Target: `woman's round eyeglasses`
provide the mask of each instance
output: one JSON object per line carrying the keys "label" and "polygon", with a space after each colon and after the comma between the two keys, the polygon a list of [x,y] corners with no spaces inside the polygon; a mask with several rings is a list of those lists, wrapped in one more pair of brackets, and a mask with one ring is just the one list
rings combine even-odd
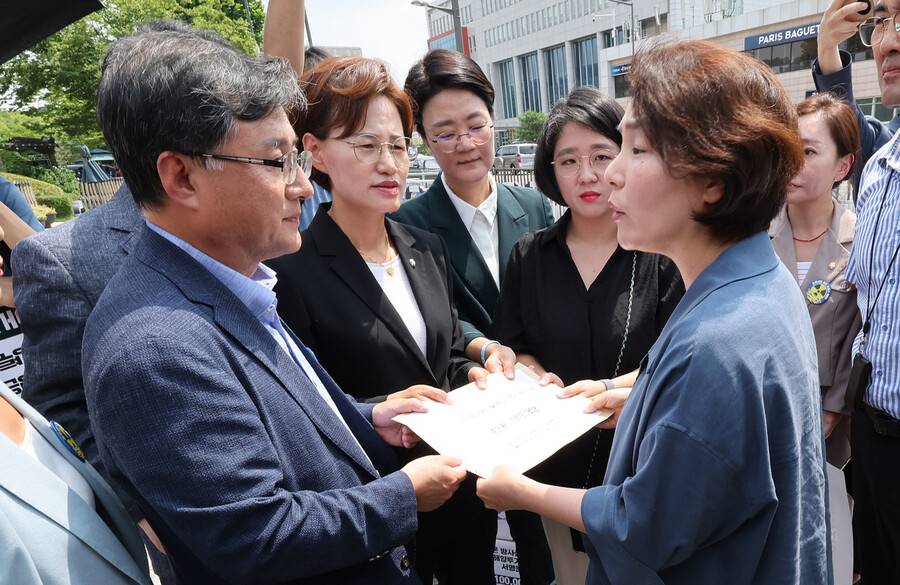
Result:
{"label": "woman's round eyeglasses", "polygon": [[614,157],[611,157],[608,152],[597,150],[588,155],[580,156],[572,154],[567,154],[559,156],[551,162],[558,174],[563,177],[570,178],[576,176],[581,170],[584,159],[587,159],[590,166],[593,171],[601,174]]}
{"label": "woman's round eyeglasses", "polygon": [[463,134],[445,133],[438,135],[436,139],[431,139],[431,142],[437,144],[438,149],[447,154],[455,152],[458,148],[460,141],[463,137],[468,137],[471,142],[477,146],[484,145],[492,139],[492,134],[493,124],[484,123],[471,127],[468,132]]}
{"label": "woman's round eyeglasses", "polygon": [[409,167],[411,162],[417,158],[418,148],[410,142],[410,138],[400,136],[391,142],[381,142],[379,138],[370,134],[361,134],[353,140],[343,141],[352,146],[356,157],[361,162],[367,164],[373,164],[381,158],[384,147],[387,147],[391,156],[398,167]]}
{"label": "woman's round eyeglasses", "polygon": [[900,35],[900,22],[897,22],[897,14],[888,18],[880,17],[872,17],[863,22],[858,25],[858,30],[860,39],[863,45],[867,47],[872,47],[878,45],[883,41],[886,32],[890,27],[895,35]]}
{"label": "woman's round eyeglasses", "polygon": [[282,179],[285,184],[293,184],[296,179],[298,168],[302,168],[304,175],[309,178],[312,170],[312,153],[305,150],[299,153],[293,150],[288,152],[279,159],[268,159],[253,157],[245,157],[226,155],[186,152],[185,155],[211,159],[238,162],[275,167],[281,169]]}

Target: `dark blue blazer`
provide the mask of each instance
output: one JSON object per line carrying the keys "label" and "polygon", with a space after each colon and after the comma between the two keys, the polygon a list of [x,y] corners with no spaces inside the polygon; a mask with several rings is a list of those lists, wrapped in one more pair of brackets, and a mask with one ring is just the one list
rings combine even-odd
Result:
{"label": "dark blue blazer", "polygon": [[359,445],[299,368],[243,303],[199,263],[153,231],[145,229],[138,246],[108,285],[87,323],[83,348],[83,365],[88,408],[100,453],[117,488],[136,500],[166,547],[177,575],[183,583],[420,583],[412,571],[405,543],[412,541],[416,528],[416,502],[409,476],[399,471],[392,451],[370,425],[372,405],[360,405],[341,392],[325,371],[307,354]]}
{"label": "dark blue blazer", "polygon": [[24,385],[22,397],[47,418],[61,423],[81,447],[90,463],[104,474],[87,415],[81,368],[81,347],[85,324],[104,288],[137,243],[146,220],[124,184],[110,201],[60,225],[20,241],[12,252],[16,271],[15,298],[23,334]]}
{"label": "dark blue blazer", "polygon": [[[499,290],[485,262],[450,199],[439,176],[425,193],[406,202],[390,217],[402,223],[414,226],[436,234],[443,239],[447,247],[453,278],[453,295],[465,336],[466,345],[476,337],[488,334],[499,295]],[[548,199],[533,189],[498,183],[498,222],[499,271],[502,280],[513,245],[526,233],[547,227],[554,222]]]}

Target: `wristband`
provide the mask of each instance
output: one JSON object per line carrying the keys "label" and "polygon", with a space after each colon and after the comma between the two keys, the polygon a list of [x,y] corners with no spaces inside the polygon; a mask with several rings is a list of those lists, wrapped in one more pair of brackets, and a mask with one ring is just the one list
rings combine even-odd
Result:
{"label": "wristband", "polygon": [[606,391],[611,390],[615,388],[615,386],[611,379],[602,379],[598,381],[602,383],[606,386]]}
{"label": "wristband", "polygon": [[501,345],[499,341],[494,340],[490,340],[483,345],[481,349],[480,356],[481,362],[484,366],[486,359],[486,351],[489,346],[493,344]]}

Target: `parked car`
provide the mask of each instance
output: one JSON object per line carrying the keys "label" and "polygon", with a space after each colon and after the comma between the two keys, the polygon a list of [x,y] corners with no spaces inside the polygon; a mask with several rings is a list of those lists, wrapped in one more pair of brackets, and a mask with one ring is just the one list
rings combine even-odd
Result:
{"label": "parked car", "polygon": [[514,143],[499,147],[496,155],[494,165],[496,168],[507,169],[533,169],[536,144],[532,143]]}
{"label": "parked car", "polygon": [[440,168],[434,157],[425,155],[419,155],[415,160],[411,162],[410,170],[439,171]]}

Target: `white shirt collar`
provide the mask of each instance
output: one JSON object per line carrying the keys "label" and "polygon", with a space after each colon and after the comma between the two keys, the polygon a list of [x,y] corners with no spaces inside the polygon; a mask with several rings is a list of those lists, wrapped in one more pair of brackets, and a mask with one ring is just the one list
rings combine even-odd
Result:
{"label": "white shirt collar", "polygon": [[480,210],[487,220],[489,225],[493,226],[497,211],[498,203],[497,188],[496,183],[492,176],[488,176],[491,191],[488,197],[476,208],[455,194],[447,184],[444,173],[440,173],[441,180],[450,200],[460,217],[467,230],[471,231],[472,226],[474,219],[476,210]]}

